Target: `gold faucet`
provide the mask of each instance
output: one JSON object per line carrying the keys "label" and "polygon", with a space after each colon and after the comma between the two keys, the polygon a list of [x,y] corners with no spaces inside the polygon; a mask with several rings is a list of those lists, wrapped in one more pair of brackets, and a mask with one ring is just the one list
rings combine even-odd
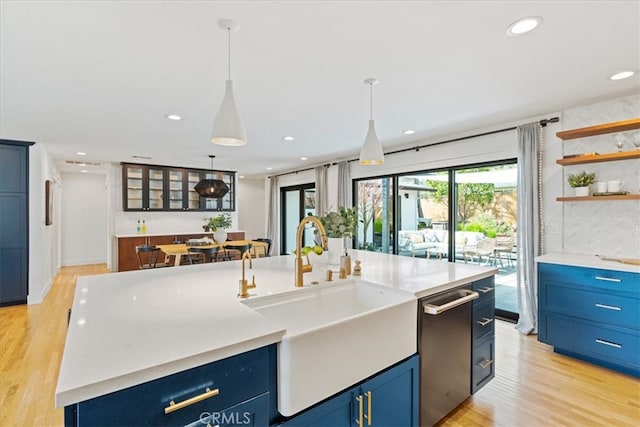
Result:
{"label": "gold faucet", "polygon": [[249,268],[252,269],[252,260],[251,255],[249,251],[245,251],[242,256],[242,277],[239,283],[239,290],[238,297],[245,298],[249,297],[248,290],[256,287],[255,279],[255,275],[252,276],[252,283],[248,284],[247,280],[245,278],[245,259],[249,258]]}
{"label": "gold faucet", "polygon": [[303,274],[312,271],[312,266],[307,255],[307,265],[303,264],[302,253],[302,241],[305,223],[312,223],[317,229],[321,236],[321,242],[323,250],[327,250],[327,241],[326,232],[320,220],[316,217],[309,215],[301,220],[298,226],[296,236],[296,245],[295,276],[295,287],[303,287]]}

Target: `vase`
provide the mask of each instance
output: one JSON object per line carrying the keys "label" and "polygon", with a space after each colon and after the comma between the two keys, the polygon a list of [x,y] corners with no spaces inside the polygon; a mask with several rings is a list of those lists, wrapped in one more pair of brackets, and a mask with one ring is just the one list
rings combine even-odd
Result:
{"label": "vase", "polygon": [[218,229],[213,233],[213,237],[216,242],[220,244],[226,241],[227,239],[227,234],[226,230],[222,229]]}
{"label": "vase", "polygon": [[582,187],[575,187],[574,189],[576,198],[577,197],[582,197],[589,196],[589,188],[588,186],[584,186]]}
{"label": "vase", "polygon": [[340,264],[340,258],[344,253],[344,238],[327,238],[328,252],[328,263],[338,265]]}

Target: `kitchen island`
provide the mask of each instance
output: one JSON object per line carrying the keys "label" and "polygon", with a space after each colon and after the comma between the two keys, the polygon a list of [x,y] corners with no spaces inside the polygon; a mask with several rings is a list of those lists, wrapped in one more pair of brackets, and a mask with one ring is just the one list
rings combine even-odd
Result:
{"label": "kitchen island", "polygon": [[[56,405],[71,408],[76,404],[168,377],[262,349],[267,359],[272,358],[274,345],[280,342],[288,331],[281,324],[262,315],[237,297],[241,266],[240,261],[136,272],[129,272],[79,278],[56,392]],[[399,294],[403,293],[414,300],[495,275],[495,269],[475,266],[388,255],[354,250],[351,257],[362,262],[362,277],[349,276],[346,285],[358,286],[365,282],[379,285]],[[280,294],[289,294],[342,285],[339,280],[329,283],[323,281],[327,266],[323,264],[323,257],[311,257],[315,272],[305,275],[305,287],[294,289],[294,256],[254,259],[252,270],[247,269],[248,276],[255,275],[256,288],[251,290],[249,301]],[[415,332],[415,322],[406,326]],[[66,410],[65,420],[71,416]],[[310,285],[313,280],[321,284]]]}

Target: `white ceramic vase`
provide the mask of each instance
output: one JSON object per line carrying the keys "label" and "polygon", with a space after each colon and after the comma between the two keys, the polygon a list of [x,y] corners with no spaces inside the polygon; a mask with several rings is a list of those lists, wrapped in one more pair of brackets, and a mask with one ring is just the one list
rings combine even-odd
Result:
{"label": "white ceramic vase", "polygon": [[589,186],[586,186],[582,187],[575,187],[574,189],[576,198],[577,197],[582,197],[589,196]]}
{"label": "white ceramic vase", "polygon": [[328,250],[328,263],[338,265],[340,264],[340,258],[342,254],[343,256],[344,250],[344,238],[327,238]]}
{"label": "white ceramic vase", "polygon": [[218,243],[222,243],[226,241],[227,239],[227,234],[226,230],[222,229],[218,229],[213,233],[213,237],[217,244]]}

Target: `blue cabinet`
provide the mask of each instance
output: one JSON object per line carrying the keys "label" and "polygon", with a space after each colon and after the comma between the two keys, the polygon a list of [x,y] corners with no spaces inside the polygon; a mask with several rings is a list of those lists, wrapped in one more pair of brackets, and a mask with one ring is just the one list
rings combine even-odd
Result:
{"label": "blue cabinet", "polygon": [[472,287],[481,297],[473,301],[471,360],[471,394],[475,393],[495,377],[495,277],[493,276],[473,282]]}
{"label": "blue cabinet", "polygon": [[634,375],[640,376],[640,273],[542,263],[538,263],[538,282],[539,316],[538,337],[539,341],[552,345],[554,351]]}
{"label": "blue cabinet", "polygon": [[419,356],[415,355],[345,391],[283,422],[280,427],[319,427],[398,426],[409,427],[418,425],[418,413],[419,409],[418,392],[419,388],[418,361]]}
{"label": "blue cabinet", "polygon": [[165,377],[88,400],[65,408],[65,426],[171,426],[197,424],[203,419],[225,419],[226,425],[246,425],[267,426],[277,416],[276,383],[276,346],[271,345]]}

